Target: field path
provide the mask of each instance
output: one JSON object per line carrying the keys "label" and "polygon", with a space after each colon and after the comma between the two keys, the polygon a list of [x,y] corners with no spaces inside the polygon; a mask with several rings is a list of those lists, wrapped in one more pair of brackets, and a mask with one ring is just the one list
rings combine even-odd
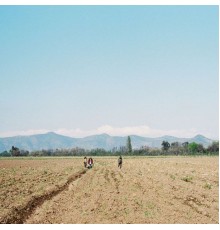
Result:
{"label": "field path", "polygon": [[[218,162],[218,158],[159,158],[145,158],[143,161],[137,158],[129,158],[124,160],[122,169],[117,168],[117,158],[96,158],[94,168],[87,170],[85,174],[69,183],[67,187],[51,198],[45,201],[38,207],[34,211],[24,223],[64,223],[69,224],[80,223],[84,224],[89,223],[219,223],[218,214],[219,210],[218,203]],[[211,189],[205,187],[208,180],[212,185]],[[213,167],[207,168],[207,159],[209,160],[208,164]],[[206,165],[206,171],[204,171],[204,165]],[[186,180],[187,176],[189,181]]]}

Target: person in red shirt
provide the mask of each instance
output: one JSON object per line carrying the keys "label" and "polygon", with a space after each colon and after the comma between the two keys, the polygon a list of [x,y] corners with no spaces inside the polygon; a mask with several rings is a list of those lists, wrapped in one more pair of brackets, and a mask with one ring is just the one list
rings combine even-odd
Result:
{"label": "person in red shirt", "polygon": [[93,160],[94,159],[90,158],[88,160],[88,168],[92,168],[93,166]]}

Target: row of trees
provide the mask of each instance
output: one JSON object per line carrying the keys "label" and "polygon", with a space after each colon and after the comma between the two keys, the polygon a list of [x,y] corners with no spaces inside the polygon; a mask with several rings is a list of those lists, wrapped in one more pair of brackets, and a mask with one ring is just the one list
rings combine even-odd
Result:
{"label": "row of trees", "polygon": [[44,150],[39,150],[30,152],[28,151],[21,150],[18,148],[13,146],[11,150],[9,152],[7,151],[0,153],[0,156],[5,157],[19,157],[30,156],[37,157],[48,156],[117,156],[121,154],[123,155],[127,154],[126,148],[123,146],[118,148],[114,148],[114,150],[108,151],[104,149],[98,148],[90,150],[88,150],[81,148],[63,149],[58,149],[52,150],[54,149]]}
{"label": "row of trees", "polygon": [[218,154],[219,150],[219,142],[217,141],[214,142],[206,148],[201,144],[200,144],[193,142],[192,143],[186,142],[182,143],[176,142],[170,143],[166,141],[163,141],[161,145],[162,145],[162,149],[161,149],[163,154],[176,155],[186,155],[188,154],[192,155],[199,154],[199,155],[204,154]]}
{"label": "row of trees", "polygon": [[210,155],[219,155],[219,141],[214,142],[206,148],[202,145],[194,142],[190,143],[186,142],[182,143],[176,142],[170,143],[167,141],[163,141],[160,148],[151,148],[147,146],[143,146],[138,149],[132,149],[131,139],[128,135],[126,146],[116,147],[109,151],[104,149],[99,148],[88,150],[82,148],[62,149],[57,149],[43,150],[28,152],[30,151],[21,150],[18,148],[13,146],[9,152],[5,151],[2,153],[0,153],[0,156],[16,156],[14,157],[23,156],[107,156],[130,155],[154,156],[158,155],[205,155],[203,154]]}
{"label": "row of trees", "polygon": [[1,153],[0,152],[0,156],[4,157],[8,157],[13,156],[11,157],[25,156],[29,156],[30,152],[25,150],[20,150],[19,148],[12,146],[11,150],[8,152],[9,151],[5,151]]}

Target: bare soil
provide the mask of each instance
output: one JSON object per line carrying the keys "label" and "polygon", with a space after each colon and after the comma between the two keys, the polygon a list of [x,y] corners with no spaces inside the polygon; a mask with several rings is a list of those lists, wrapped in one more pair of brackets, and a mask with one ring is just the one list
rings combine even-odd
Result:
{"label": "bare soil", "polygon": [[[167,223],[191,224],[198,223],[211,223],[215,224],[219,223],[219,157],[213,157],[132,157],[124,158],[122,169],[117,168],[117,158],[113,157],[96,157],[94,168],[90,169],[83,168],[83,158],[31,160],[0,160],[0,178],[1,182],[0,193],[1,204],[0,209],[1,216],[0,223],[63,223],[67,224],[106,223],[110,224],[121,223],[141,223],[145,224],[150,223],[154,224]],[[39,184],[43,183],[44,189],[39,193]],[[15,197],[19,197],[24,200],[18,204]],[[26,187],[33,193],[24,193]],[[29,173],[24,174],[25,164]],[[13,193],[17,187],[17,193],[21,193],[19,196]],[[8,186],[8,178],[10,178],[10,184],[14,180],[13,184]],[[11,172],[9,177],[5,171]],[[11,194],[8,198],[7,194],[10,190]],[[45,169],[50,173],[43,173]],[[16,174],[11,174],[14,169]],[[54,184],[51,188],[52,181]],[[35,182],[34,178],[38,178]]]}

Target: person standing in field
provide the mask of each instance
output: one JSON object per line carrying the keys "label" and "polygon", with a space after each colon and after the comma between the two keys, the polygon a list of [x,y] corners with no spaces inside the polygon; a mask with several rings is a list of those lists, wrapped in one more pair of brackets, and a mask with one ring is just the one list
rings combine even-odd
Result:
{"label": "person standing in field", "polygon": [[122,164],[122,156],[120,154],[120,157],[118,159],[118,166],[121,170]]}
{"label": "person standing in field", "polygon": [[93,166],[93,159],[90,157],[88,161],[88,168],[92,168]]}
{"label": "person standing in field", "polygon": [[87,157],[84,157],[84,166],[86,169],[87,165]]}

